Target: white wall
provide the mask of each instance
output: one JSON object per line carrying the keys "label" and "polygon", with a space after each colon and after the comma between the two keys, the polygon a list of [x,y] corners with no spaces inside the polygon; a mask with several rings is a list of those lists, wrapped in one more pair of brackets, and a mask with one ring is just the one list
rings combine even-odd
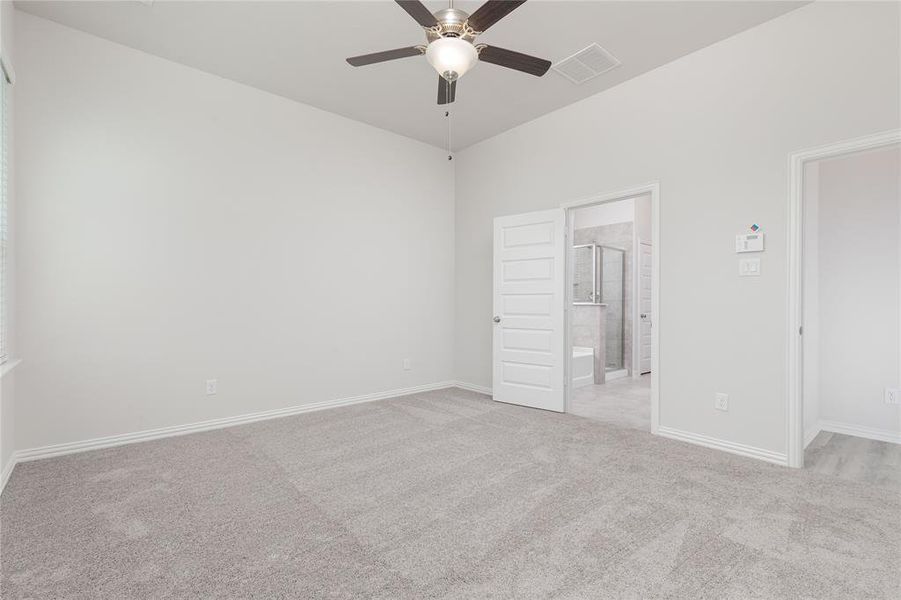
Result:
{"label": "white wall", "polygon": [[635,215],[635,204],[634,199],[630,198],[586,207],[573,211],[574,219],[573,218],[574,229],[579,229],[634,221]]}
{"label": "white wall", "polygon": [[[17,13],[19,170],[19,340],[23,362],[18,371],[17,446],[23,449],[445,381],[452,377],[453,317],[453,175],[444,152],[436,148],[102,40],[23,13]],[[205,379],[218,378],[219,394],[204,396]],[[401,370],[404,357],[412,357],[412,371]]]}
{"label": "white wall", "polygon": [[[4,368],[0,366],[0,429],[0,492],[5,482],[2,477],[7,474],[12,466],[11,460],[15,447],[15,370],[10,370],[18,356],[15,321],[16,313],[15,301],[16,279],[15,271],[16,251],[16,232],[14,227],[9,227],[8,250],[5,295],[3,299],[7,308],[8,361]],[[14,88],[8,87],[7,108],[7,198],[8,224],[16,218],[15,170],[16,166],[15,153],[15,107]],[[14,31],[16,13],[11,1],[0,2],[0,53],[12,68],[16,69]]]}
{"label": "white wall", "polygon": [[[493,217],[554,207],[563,202],[659,180],[661,186],[660,305],[659,309],[661,425],[784,455],[786,451],[787,203],[788,155],[798,150],[899,126],[899,6],[893,3],[814,3],[477,145],[457,155],[456,378],[480,385],[491,385],[491,230]],[[758,221],[768,236],[761,277],[739,278],[733,237]],[[730,393],[729,412],[714,410],[715,392]]]}
{"label": "white wall", "polygon": [[901,387],[899,336],[899,308],[901,304],[901,267],[899,263],[899,242],[901,236],[901,153],[897,147],[819,162],[818,229],[819,323],[819,418],[823,421],[879,430],[901,437],[901,406],[884,404],[884,387]]}

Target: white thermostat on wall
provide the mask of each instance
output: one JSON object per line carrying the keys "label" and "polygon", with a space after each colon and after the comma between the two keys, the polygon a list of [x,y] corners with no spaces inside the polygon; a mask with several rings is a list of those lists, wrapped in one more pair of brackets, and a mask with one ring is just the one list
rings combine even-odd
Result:
{"label": "white thermostat on wall", "polygon": [[764,250],[764,235],[761,231],[754,233],[737,235],[735,243],[735,253],[760,252]]}

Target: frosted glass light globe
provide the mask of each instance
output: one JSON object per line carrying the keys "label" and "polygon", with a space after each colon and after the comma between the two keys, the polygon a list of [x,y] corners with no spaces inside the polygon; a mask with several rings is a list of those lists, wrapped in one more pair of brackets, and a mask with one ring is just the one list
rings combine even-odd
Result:
{"label": "frosted glass light globe", "polygon": [[438,39],[432,42],[427,46],[425,54],[427,60],[440,75],[449,81],[453,81],[466,73],[478,60],[478,52],[472,44],[459,38],[448,37]]}

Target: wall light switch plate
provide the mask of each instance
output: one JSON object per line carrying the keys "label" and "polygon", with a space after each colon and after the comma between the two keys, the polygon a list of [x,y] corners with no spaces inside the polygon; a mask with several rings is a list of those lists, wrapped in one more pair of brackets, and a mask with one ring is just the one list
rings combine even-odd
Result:
{"label": "wall light switch plate", "polygon": [[885,396],[884,398],[885,404],[892,404],[897,405],[901,404],[901,389],[895,388],[885,388]]}
{"label": "wall light switch plate", "polygon": [[215,395],[217,392],[217,379],[210,379],[206,381],[206,395]]}
{"label": "wall light switch plate", "polygon": [[403,369],[407,371],[411,370],[411,359],[407,358],[405,358],[402,363]]}
{"label": "wall light switch plate", "polygon": [[736,235],[735,248],[736,253],[755,252],[762,252],[764,249],[764,234],[758,231],[750,234]]}
{"label": "wall light switch plate", "polygon": [[760,258],[748,258],[739,260],[739,276],[744,277],[760,276],[761,270]]}
{"label": "wall light switch plate", "polygon": [[728,394],[722,393],[717,393],[715,400],[715,409],[723,411],[728,411]]}

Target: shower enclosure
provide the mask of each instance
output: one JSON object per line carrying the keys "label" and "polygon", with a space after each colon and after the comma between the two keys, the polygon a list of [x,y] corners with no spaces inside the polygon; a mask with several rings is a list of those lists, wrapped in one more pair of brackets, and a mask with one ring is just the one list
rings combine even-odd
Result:
{"label": "shower enclosure", "polygon": [[573,300],[574,304],[606,304],[604,345],[606,354],[605,371],[609,373],[625,370],[624,338],[625,334],[625,250],[610,246],[591,244],[573,246],[574,263]]}
{"label": "shower enclosure", "polygon": [[604,246],[600,246],[600,278],[601,302],[607,304],[606,317],[606,334],[605,338],[606,358],[605,368],[608,373],[625,369],[624,339],[625,328],[625,253],[623,249]]}
{"label": "shower enclosure", "polygon": [[597,304],[601,302],[599,294],[598,279],[599,264],[598,257],[598,246],[591,244],[577,245],[573,247],[574,264],[573,299],[574,304]]}

